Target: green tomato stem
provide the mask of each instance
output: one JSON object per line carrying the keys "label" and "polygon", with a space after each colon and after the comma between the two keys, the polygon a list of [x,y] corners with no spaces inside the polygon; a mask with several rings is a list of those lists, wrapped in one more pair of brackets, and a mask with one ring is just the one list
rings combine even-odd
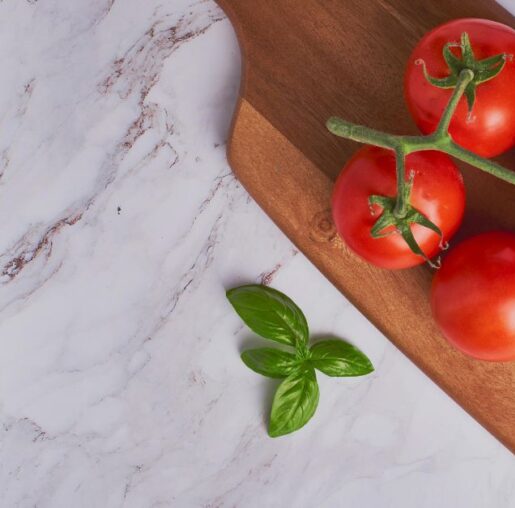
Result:
{"label": "green tomato stem", "polygon": [[363,143],[393,150],[396,154],[397,166],[402,165],[402,170],[397,167],[398,187],[398,198],[400,202],[396,208],[397,213],[401,214],[405,208],[402,191],[405,185],[404,160],[406,155],[414,152],[430,150],[441,151],[511,184],[515,184],[515,172],[463,148],[455,143],[448,132],[449,124],[459,102],[467,86],[474,77],[474,73],[469,69],[465,69],[460,72],[455,89],[443,113],[436,131],[430,135],[422,136],[400,136],[387,133],[352,123],[337,117],[331,117],[327,122],[327,129],[337,136]]}
{"label": "green tomato stem", "polygon": [[396,204],[393,213],[396,218],[404,218],[407,214],[409,202],[409,192],[407,188],[405,176],[405,154],[402,148],[395,149],[396,163],[397,194]]}
{"label": "green tomato stem", "polygon": [[495,162],[488,159],[483,158],[472,152],[463,148],[452,141],[445,147],[439,149],[442,151],[454,157],[496,177],[511,184],[515,185],[515,171],[510,170]]}
{"label": "green tomato stem", "polygon": [[352,123],[338,117],[330,117],[326,124],[329,131],[337,136],[358,142],[393,150],[399,145],[400,137],[360,125]]}
{"label": "green tomato stem", "polygon": [[436,138],[442,138],[449,136],[448,131],[450,123],[459,102],[464,93],[467,86],[474,78],[474,72],[469,69],[463,69],[459,74],[457,82],[450,99],[441,117],[435,133]]}

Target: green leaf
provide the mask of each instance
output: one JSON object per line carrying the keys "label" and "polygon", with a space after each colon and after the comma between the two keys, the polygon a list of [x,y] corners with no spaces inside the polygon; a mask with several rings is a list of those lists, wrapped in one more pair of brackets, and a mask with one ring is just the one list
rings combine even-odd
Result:
{"label": "green leaf", "polygon": [[481,64],[475,72],[474,83],[479,84],[487,81],[494,78],[496,76],[501,72],[505,65],[506,59],[504,54],[500,54],[493,57],[487,60],[496,63],[494,64],[487,63],[485,59],[479,63]]}
{"label": "green leaf", "polygon": [[241,358],[246,365],[252,370],[264,376],[275,378],[284,378],[298,370],[301,362],[294,354],[276,349],[270,348],[261,348],[248,350],[242,353]]}
{"label": "green leaf", "polygon": [[414,253],[424,258],[427,263],[433,266],[433,265],[430,259],[418,244],[415,238],[411,229],[411,223],[405,222],[399,226],[399,230],[404,240],[412,251]]}
{"label": "green leaf", "polygon": [[486,58],[478,62],[477,68],[481,70],[489,69],[493,67],[496,68],[505,64],[506,60],[506,56],[503,52],[502,54],[498,54],[491,57]]}
{"label": "green leaf", "polygon": [[319,390],[314,369],[310,368],[306,368],[298,371],[292,374],[285,379],[278,388],[273,401],[268,432],[271,437],[276,437],[288,434],[297,430],[304,426],[311,418],[315,412],[319,401]]}
{"label": "green leaf", "polygon": [[336,377],[363,376],[371,372],[375,369],[367,356],[354,346],[342,340],[331,339],[318,342],[311,347],[311,354],[310,363],[316,368],[329,376]]}
{"label": "green leaf", "polygon": [[227,297],[238,314],[250,329],[262,337],[284,344],[296,347],[301,351],[305,349],[309,335],[308,327],[305,316],[300,309],[290,298],[278,291],[262,285],[246,285],[227,291]]}
{"label": "green leaf", "polygon": [[446,43],[443,48],[443,56],[451,72],[455,76],[457,76],[463,68],[463,64],[461,60],[457,57],[454,54],[451,50],[451,47],[454,45],[451,43]]}
{"label": "green leaf", "polygon": [[471,113],[475,102],[476,92],[476,86],[474,83],[470,83],[466,88],[464,93],[467,101],[468,111]]}
{"label": "green leaf", "polygon": [[416,223],[431,230],[440,236],[441,241],[443,242],[443,234],[440,228],[436,224],[431,221],[423,214],[413,207],[409,213],[409,223]]}
{"label": "green leaf", "polygon": [[470,68],[474,68],[476,61],[469,37],[467,33],[463,32],[461,36],[461,46],[463,61],[466,67]]}
{"label": "green leaf", "polygon": [[[396,231],[396,219],[390,211],[390,210],[385,209],[381,215],[375,223],[371,230],[371,236],[376,239],[383,238],[395,233]],[[383,231],[390,226],[395,226],[394,228],[387,232]]]}
{"label": "green leaf", "polygon": [[394,206],[395,202],[395,199],[397,198],[378,195],[370,195],[369,198],[369,205],[371,206],[375,204],[380,206],[384,209],[388,209],[392,208],[392,203]]}
{"label": "green leaf", "polygon": [[432,85],[440,88],[447,89],[453,88],[456,86],[457,80],[454,74],[444,78],[435,78],[426,73],[425,77]]}

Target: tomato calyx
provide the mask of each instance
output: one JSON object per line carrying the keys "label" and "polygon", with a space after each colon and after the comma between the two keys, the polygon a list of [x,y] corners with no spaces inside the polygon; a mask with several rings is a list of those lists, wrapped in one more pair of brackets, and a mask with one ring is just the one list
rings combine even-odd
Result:
{"label": "tomato calyx", "polygon": [[379,195],[373,195],[369,196],[369,204],[372,214],[374,214],[374,205],[380,206],[383,209],[381,214],[370,231],[371,236],[376,239],[383,238],[395,234],[400,234],[413,253],[424,258],[427,263],[433,268],[440,268],[440,260],[432,261],[428,257],[418,244],[411,229],[412,224],[418,224],[431,230],[440,236],[440,247],[444,249],[443,235],[441,229],[418,210],[410,204],[409,199],[413,185],[414,179],[414,173],[411,173],[409,179],[405,184],[403,190],[404,196],[404,209],[402,214],[398,214],[398,198]]}
{"label": "tomato calyx", "polygon": [[[474,73],[474,77],[466,87],[464,93],[467,101],[469,112],[472,111],[476,96],[476,89],[478,85],[494,78],[501,72],[505,65],[508,58],[507,54],[503,53],[480,60],[476,59],[468,34],[463,31],[460,43],[452,42],[446,43],[443,48],[443,57],[450,70],[450,74],[448,76],[441,78],[432,77],[427,70],[424,60],[420,59],[415,62],[418,65],[422,65],[423,72],[427,81],[434,86],[445,89],[456,88],[460,74],[463,70],[468,69]],[[450,48],[459,47],[461,51],[461,58],[455,55]]]}

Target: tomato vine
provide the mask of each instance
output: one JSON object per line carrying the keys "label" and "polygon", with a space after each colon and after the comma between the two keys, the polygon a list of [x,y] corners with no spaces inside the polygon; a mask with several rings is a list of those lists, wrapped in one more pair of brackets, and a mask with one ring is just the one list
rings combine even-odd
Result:
{"label": "tomato vine", "polygon": [[373,238],[382,238],[384,230],[393,226],[402,236],[412,251],[429,261],[415,240],[411,231],[411,224],[419,224],[432,230],[442,236],[438,226],[432,222],[423,214],[411,206],[410,201],[411,188],[413,184],[413,175],[406,177],[405,159],[407,155],[416,152],[432,150],[442,152],[473,166],[515,186],[515,173],[499,164],[462,147],[455,142],[449,132],[449,126],[460,100],[465,95],[471,109],[476,87],[487,80],[494,79],[502,69],[508,57],[503,54],[481,61],[473,60],[473,53],[467,33],[463,33],[461,39],[462,60],[450,56],[449,43],[443,47],[444,57],[447,62],[451,61],[451,74],[442,85],[443,79],[438,82],[428,74],[424,64],[423,71],[427,80],[435,86],[453,88],[452,94],[434,132],[427,135],[394,135],[350,122],[338,117],[331,117],[326,124],[330,132],[340,137],[391,150],[395,153],[397,190],[396,197],[371,195],[368,202],[381,206],[383,211],[371,231]]}

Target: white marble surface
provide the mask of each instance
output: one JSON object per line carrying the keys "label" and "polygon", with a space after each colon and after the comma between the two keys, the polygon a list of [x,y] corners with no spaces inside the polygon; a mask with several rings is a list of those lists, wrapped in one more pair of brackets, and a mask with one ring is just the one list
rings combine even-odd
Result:
{"label": "white marble surface", "polygon": [[[0,5],[0,331],[0,504],[1,508],[293,507],[498,508],[515,507],[515,458],[412,365],[345,300],[290,243],[252,201],[232,175],[225,158],[225,143],[239,80],[239,53],[231,25],[211,0],[1,0]],[[315,418],[301,433],[275,440],[268,439],[264,424],[274,383],[248,371],[238,357],[250,336],[224,299],[224,287],[264,278],[293,297],[305,311],[313,331],[348,337],[369,354],[377,368],[373,376],[357,380],[321,379],[321,402]]]}

